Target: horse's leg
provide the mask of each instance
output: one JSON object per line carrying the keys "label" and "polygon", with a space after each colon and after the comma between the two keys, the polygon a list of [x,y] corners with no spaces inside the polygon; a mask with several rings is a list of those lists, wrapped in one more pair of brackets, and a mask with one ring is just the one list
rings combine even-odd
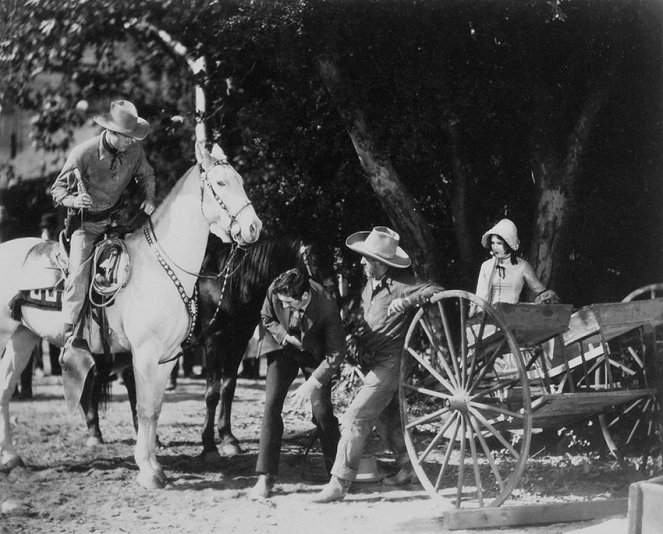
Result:
{"label": "horse's leg", "polygon": [[138,430],[138,421],[136,409],[137,398],[136,397],[136,382],[133,367],[131,365],[122,371],[122,377],[124,385],[126,389],[131,411],[134,429],[137,433]]}
{"label": "horse's leg", "polygon": [[35,334],[23,326],[19,326],[17,330],[10,336],[3,355],[0,361],[0,405],[2,412],[0,419],[0,447],[2,470],[9,470],[23,463],[13,445],[11,427],[9,417],[9,402],[20,375],[29,362],[33,350],[40,338]]}
{"label": "horse's leg", "polygon": [[92,447],[104,443],[99,424],[99,404],[102,394],[103,385],[102,384],[103,379],[98,373],[98,368],[96,365],[92,372],[88,373],[85,383],[80,403],[85,417],[88,434],[86,442],[86,447]]}
{"label": "horse's leg", "polygon": [[220,380],[219,371],[208,365],[206,369],[206,388],[205,395],[206,413],[202,435],[202,443],[203,445],[202,458],[205,463],[219,463],[221,456],[214,441],[214,428],[216,408],[218,404],[220,395]]}
{"label": "horse's leg", "polygon": [[236,343],[232,343],[226,352],[224,360],[222,363],[222,370],[220,380],[220,401],[219,416],[217,424],[220,440],[221,438],[221,451],[224,456],[232,456],[243,452],[239,445],[239,441],[232,432],[231,426],[232,404],[236,389],[238,369],[243,357],[250,334],[244,340]]}
{"label": "horse's leg", "polygon": [[140,471],[137,479],[140,484],[147,489],[158,489],[164,487],[167,482],[166,476],[156,457],[156,430],[161,409],[166,382],[174,365],[174,360],[159,366],[153,355],[161,353],[158,346],[150,343],[145,343],[138,347],[133,347],[134,372],[136,381],[136,388],[138,427],[134,457]]}

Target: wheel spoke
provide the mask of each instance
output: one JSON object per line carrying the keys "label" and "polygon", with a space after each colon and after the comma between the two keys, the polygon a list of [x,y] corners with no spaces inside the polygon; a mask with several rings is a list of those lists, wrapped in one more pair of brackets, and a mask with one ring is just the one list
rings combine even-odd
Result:
{"label": "wheel spoke", "polygon": [[456,388],[450,383],[435,370],[422,356],[412,349],[413,348],[408,347],[408,351],[418,362],[445,387],[450,391],[454,390]]}
{"label": "wheel spoke", "polygon": [[464,299],[460,299],[460,336],[461,347],[460,374],[461,386],[465,388],[466,380],[465,374],[467,361],[467,352],[468,348],[467,344],[466,327],[466,302]]}
{"label": "wheel spoke", "polygon": [[439,418],[446,412],[450,412],[450,409],[447,407],[445,407],[432,413],[421,417],[405,425],[405,429],[411,429],[419,425],[427,423]]}
{"label": "wheel spoke", "polygon": [[474,419],[470,419],[474,432],[479,440],[487,460],[498,484],[500,490],[504,490],[504,483],[501,475],[493,459],[492,452],[489,447],[485,439],[482,434],[478,425]]}
{"label": "wheel spoke", "polygon": [[433,397],[446,400],[446,399],[450,398],[450,395],[430,389],[412,385],[406,383],[402,383],[404,388],[421,394]]}
{"label": "wheel spoke", "polygon": [[[438,359],[443,366],[448,376],[449,376],[455,387],[459,386],[457,378],[458,376],[458,372],[453,372],[449,366],[437,343],[430,327],[423,318],[419,320],[421,326],[429,340],[429,341],[434,352],[438,357]],[[454,358],[452,356],[452,361],[454,365],[454,369],[456,369],[456,363]]]}
{"label": "wheel spoke", "polygon": [[496,392],[502,390],[504,390],[520,381],[519,377],[513,377],[507,380],[501,380],[495,385],[477,392],[473,391],[474,395],[472,397],[473,400],[483,398]]}
{"label": "wheel spoke", "polygon": [[[417,460],[417,462],[420,466],[433,449],[439,442],[444,435],[447,430],[457,417],[453,416],[448,419],[447,421],[439,431],[435,437]],[[453,439],[455,440],[455,434]]]}
{"label": "wheel spoke", "polygon": [[438,303],[438,308],[439,308],[444,330],[447,343],[449,350],[451,359],[455,369],[457,370],[457,364],[458,356],[456,352],[456,348],[447,316],[444,306]]}
{"label": "wheel spoke", "polygon": [[470,445],[470,449],[473,461],[473,467],[474,475],[477,491],[477,497],[479,502],[479,506],[483,508],[483,489],[482,482],[480,474],[480,470],[479,461],[477,453],[476,445],[475,441],[472,436],[468,436],[467,439]]}
{"label": "wheel spoke", "polygon": [[471,407],[470,406],[470,411],[481,423],[485,427],[490,431],[493,436],[495,436],[514,457],[515,459],[519,459],[519,454],[513,447],[492,424],[483,417],[479,411]]}
{"label": "wheel spoke", "polygon": [[507,339],[503,338],[501,342],[494,350],[489,359],[484,362],[479,372],[478,376],[475,377],[473,383],[469,389],[469,393],[472,394],[476,388],[481,382],[491,366],[497,358],[506,344],[507,344]]}
{"label": "wheel spoke", "polygon": [[458,476],[457,487],[457,499],[456,506],[460,508],[460,504],[462,497],[462,490],[464,483],[465,452],[466,446],[466,421],[464,417],[461,417],[461,433],[460,444]]}
{"label": "wheel spoke", "polygon": [[520,413],[505,409],[495,405],[489,405],[481,403],[471,402],[470,405],[475,408],[481,410],[488,411],[502,415],[507,416],[508,419],[512,419],[523,420],[524,418],[522,413]]}
{"label": "wheel spoke", "polygon": [[449,444],[439,471],[434,488],[436,492],[439,491],[443,476],[449,463],[451,455],[455,447],[456,439],[460,425],[460,417],[457,413],[455,419],[455,424],[451,439],[449,440]]}
{"label": "wheel spoke", "polygon": [[[481,349],[483,338],[483,334],[485,329],[487,316],[485,313],[481,315],[481,322],[479,327],[479,331],[475,338],[474,343],[473,349],[471,355],[471,361],[466,380],[464,378],[463,385],[465,386],[467,382],[473,374],[476,368],[477,362],[477,355],[481,353]],[[470,332],[475,333],[470,325],[469,330]]]}

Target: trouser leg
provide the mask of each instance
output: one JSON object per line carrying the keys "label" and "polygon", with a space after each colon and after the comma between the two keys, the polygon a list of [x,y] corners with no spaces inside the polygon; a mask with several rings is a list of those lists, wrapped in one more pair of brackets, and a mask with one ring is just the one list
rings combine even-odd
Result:
{"label": "trouser leg", "polygon": [[277,351],[268,355],[268,362],[266,380],[266,393],[265,408],[262,422],[256,473],[277,475],[283,431],[282,409],[288,390],[299,370],[299,365],[293,360],[284,355],[284,351]]}
{"label": "trouser leg", "polygon": [[342,419],[341,436],[335,462],[332,470],[332,474],[344,480],[354,480],[356,476],[366,440],[381,415],[393,398],[398,386],[399,366],[399,359],[391,356],[377,357],[371,369],[366,373],[363,386],[349,407]]}
{"label": "trouser leg", "polygon": [[69,263],[68,267],[69,273],[65,281],[63,297],[63,315],[64,323],[76,324],[87,297],[90,281],[90,275],[93,251],[96,242],[106,229],[109,221],[85,222],[71,235]]}
{"label": "trouser leg", "polygon": [[404,467],[410,464],[409,456],[406,447],[403,433],[401,423],[400,404],[397,392],[395,392],[391,401],[379,417],[376,426],[378,432],[381,438],[393,453],[396,462],[399,467]]}
{"label": "trouser leg", "polygon": [[[311,399],[311,403],[312,411],[317,427],[326,470],[328,474],[330,474],[337,452],[337,447],[340,437],[339,422],[333,411],[333,405],[331,397],[332,386],[331,381],[313,392]],[[305,371],[305,375],[308,379],[309,373]]]}

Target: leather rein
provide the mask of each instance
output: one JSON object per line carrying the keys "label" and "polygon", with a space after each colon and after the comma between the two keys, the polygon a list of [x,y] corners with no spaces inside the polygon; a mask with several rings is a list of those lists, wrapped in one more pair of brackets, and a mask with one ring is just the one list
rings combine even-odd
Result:
{"label": "leather rein", "polygon": [[[151,217],[148,217],[147,224],[142,228],[145,238],[160,264],[174,284],[186,308],[189,319],[189,325],[187,336],[183,343],[184,347],[190,345],[198,315],[198,307],[197,302],[198,288],[195,284],[192,296],[187,295],[183,285],[171,265],[191,276],[198,278],[219,279],[223,275],[224,279],[220,296],[211,324],[218,314],[229,278],[238,270],[246,255],[244,255],[236,267],[231,270],[238,249],[245,248],[233,239],[231,253],[226,263],[219,273],[213,276],[196,273],[184,269],[171,259],[158,242]],[[230,230],[237,222],[237,218],[242,211],[253,203],[249,200],[233,215],[212,186],[207,175],[212,168],[218,165],[228,165],[226,160],[215,160],[206,171],[199,163],[199,169],[201,181],[201,212],[204,216],[203,206],[204,202],[205,184],[209,188],[213,197],[218,204],[228,215],[230,219]],[[158,363],[165,363],[171,360],[165,360]]]}

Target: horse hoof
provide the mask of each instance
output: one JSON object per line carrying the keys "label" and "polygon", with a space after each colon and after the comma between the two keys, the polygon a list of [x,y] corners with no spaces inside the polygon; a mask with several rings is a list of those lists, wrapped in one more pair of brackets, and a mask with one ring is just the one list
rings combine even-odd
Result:
{"label": "horse hoof", "polygon": [[137,476],[137,482],[144,488],[149,490],[162,489],[166,485],[166,481],[161,479],[157,475],[153,474],[147,474],[143,475],[142,473]]}
{"label": "horse hoof", "polygon": [[223,456],[230,457],[241,454],[243,452],[238,443],[226,443],[221,445],[221,451]]}
{"label": "horse hoof", "polygon": [[212,451],[204,451],[201,455],[202,461],[206,464],[217,465],[222,462],[222,458],[217,449]]}
{"label": "horse hoof", "polygon": [[25,463],[23,461],[19,456],[15,456],[4,462],[0,468],[0,471],[8,473],[12,471],[15,467],[25,467]]}
{"label": "horse hoof", "polygon": [[162,450],[166,448],[166,444],[165,446],[160,440],[158,436],[156,436],[155,441],[155,447],[158,449]]}
{"label": "horse hoof", "polygon": [[103,438],[100,436],[91,436],[87,438],[86,443],[86,447],[90,447],[89,448],[97,446],[103,444],[104,442]]}

